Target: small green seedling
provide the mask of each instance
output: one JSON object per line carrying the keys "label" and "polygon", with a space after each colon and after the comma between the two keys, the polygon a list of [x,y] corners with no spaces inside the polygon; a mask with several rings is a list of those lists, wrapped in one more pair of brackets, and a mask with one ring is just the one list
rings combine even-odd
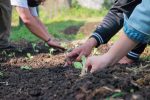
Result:
{"label": "small green seedling", "polygon": [[36,44],[34,43],[32,43],[33,50],[36,52],[38,52],[40,51],[36,49]]}
{"label": "small green seedling", "polygon": [[51,48],[49,50],[49,55],[52,55],[54,53],[55,49]]}
{"label": "small green seedling", "polygon": [[0,73],[0,77],[3,77],[4,75],[1,71]]}
{"label": "small green seedling", "polygon": [[82,56],[81,60],[83,61],[81,62],[74,62],[74,64],[73,64],[75,68],[80,69],[81,69],[81,73],[80,76],[84,76],[87,72],[87,70],[85,66],[86,62],[86,57],[84,56]]}
{"label": "small green seedling", "polygon": [[11,52],[13,53],[8,54],[9,57],[15,57],[15,52]]}
{"label": "small green seedling", "polygon": [[122,92],[116,92],[118,93],[114,93],[112,96],[107,98],[106,100],[112,100],[109,98],[114,98],[121,97],[125,94]]}
{"label": "small green seedling", "polygon": [[76,69],[82,69],[83,67],[81,63],[79,62],[74,62],[73,64]]}
{"label": "small green seedling", "polygon": [[33,57],[31,54],[32,53],[27,53],[27,58],[31,60]]}
{"label": "small green seedling", "polygon": [[3,55],[7,55],[7,53],[4,49],[2,52]]}
{"label": "small green seedling", "polygon": [[20,66],[21,70],[31,70],[33,68],[29,66],[21,66],[21,68]]}

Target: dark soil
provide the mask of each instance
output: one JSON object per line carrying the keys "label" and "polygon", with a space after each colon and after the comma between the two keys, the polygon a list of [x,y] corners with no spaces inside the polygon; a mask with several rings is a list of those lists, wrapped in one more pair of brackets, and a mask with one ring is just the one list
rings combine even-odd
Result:
{"label": "dark soil", "polygon": [[[16,44],[21,51],[5,51],[7,52],[1,51],[0,56],[0,72],[4,73],[0,77],[0,100],[150,100],[150,61],[141,61],[135,64],[131,65],[120,65],[118,64],[114,66],[109,67],[93,74],[90,73],[83,77],[79,77],[80,71],[70,66],[66,67],[63,67],[64,63],[65,55],[57,50],[53,54],[49,55],[49,48],[42,43],[37,44],[36,49],[39,52],[35,52],[30,43],[22,42],[24,43]],[[24,70],[19,67],[26,65],[34,68],[30,70]],[[29,59],[25,53],[30,53],[34,58]],[[102,50],[106,50],[109,48],[104,45]],[[112,98],[116,94],[117,94],[118,92],[122,94]]]}

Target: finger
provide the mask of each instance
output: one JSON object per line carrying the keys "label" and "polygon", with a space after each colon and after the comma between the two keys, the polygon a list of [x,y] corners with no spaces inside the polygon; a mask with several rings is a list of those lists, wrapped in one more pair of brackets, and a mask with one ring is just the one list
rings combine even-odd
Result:
{"label": "finger", "polygon": [[77,61],[81,61],[82,56],[84,55],[82,51],[76,59]]}
{"label": "finger", "polygon": [[68,53],[67,57],[70,58],[71,58],[75,57],[79,55],[79,51],[75,49],[71,52],[69,53]]}
{"label": "finger", "polygon": [[89,57],[86,62],[85,66],[88,70],[89,72],[92,68],[91,62]]}
{"label": "finger", "polygon": [[97,71],[96,67],[93,66],[91,69],[90,73],[95,73],[93,72]]}
{"label": "finger", "polygon": [[71,61],[70,63],[69,61],[65,63],[63,67],[67,67],[67,66],[71,65]]}

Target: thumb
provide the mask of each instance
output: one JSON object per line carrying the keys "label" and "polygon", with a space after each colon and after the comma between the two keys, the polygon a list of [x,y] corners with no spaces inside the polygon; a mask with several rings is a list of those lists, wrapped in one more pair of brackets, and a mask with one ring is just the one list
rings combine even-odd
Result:
{"label": "thumb", "polygon": [[90,72],[93,73],[96,71],[96,67],[92,66],[94,67],[92,67]]}
{"label": "thumb", "polygon": [[86,62],[86,65],[85,66],[88,70],[89,72],[92,68],[91,62],[89,57]]}

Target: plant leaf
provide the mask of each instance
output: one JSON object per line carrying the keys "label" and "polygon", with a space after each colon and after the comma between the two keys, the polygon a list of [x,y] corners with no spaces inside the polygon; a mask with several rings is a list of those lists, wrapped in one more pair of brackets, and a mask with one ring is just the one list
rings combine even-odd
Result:
{"label": "plant leaf", "polygon": [[87,74],[87,68],[85,67],[86,61],[86,57],[84,56],[83,55],[81,59],[82,61],[82,65],[83,65],[80,76],[82,77],[83,76]]}
{"label": "plant leaf", "polygon": [[123,96],[125,94],[122,92],[118,92],[116,93],[115,93],[110,97],[114,98]]}
{"label": "plant leaf", "polygon": [[83,66],[82,65],[80,62],[74,62],[73,64],[76,69],[82,69]]}
{"label": "plant leaf", "polygon": [[31,70],[33,68],[29,66],[21,66],[20,68],[23,70]]}
{"label": "plant leaf", "polygon": [[4,75],[1,71],[0,74],[1,77],[4,76]]}

